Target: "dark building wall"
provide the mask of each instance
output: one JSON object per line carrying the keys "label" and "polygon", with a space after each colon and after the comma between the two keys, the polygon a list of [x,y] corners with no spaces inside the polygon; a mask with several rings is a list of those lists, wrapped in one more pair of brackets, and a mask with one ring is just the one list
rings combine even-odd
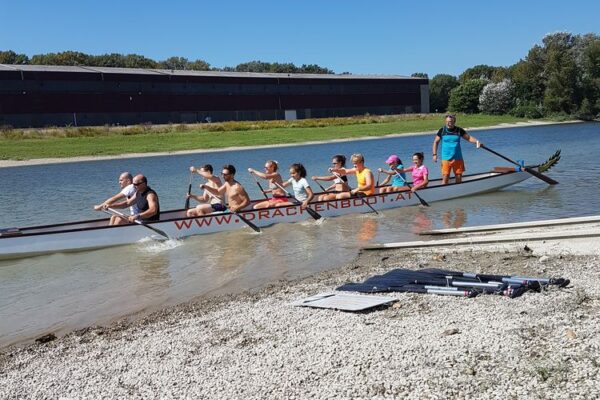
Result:
{"label": "dark building wall", "polygon": [[16,127],[59,125],[94,125],[113,124],[202,122],[208,117],[213,121],[282,119],[288,117],[309,118],[360,115],[365,113],[378,114],[395,114],[411,112],[429,112],[422,105],[423,86],[428,84],[427,79],[392,77],[371,77],[271,74],[216,73],[212,72],[182,73],[151,70],[147,71],[101,68],[68,67],[0,66],[0,125],[10,125]]}

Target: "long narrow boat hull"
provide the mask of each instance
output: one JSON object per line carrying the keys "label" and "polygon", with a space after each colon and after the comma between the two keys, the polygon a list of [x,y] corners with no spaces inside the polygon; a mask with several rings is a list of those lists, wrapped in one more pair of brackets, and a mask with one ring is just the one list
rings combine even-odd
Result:
{"label": "long narrow boat hull", "polygon": [[[17,258],[54,252],[79,251],[134,243],[147,238],[164,239],[148,228],[138,225],[128,225],[108,226],[107,218],[87,221],[16,229],[0,234],[0,259]],[[461,184],[442,185],[439,180],[431,181],[429,187],[419,191],[420,196],[429,203],[493,191],[521,182],[530,177],[528,172],[491,172],[464,176]],[[161,220],[151,225],[165,232],[172,238],[177,239],[197,235],[247,228],[248,226],[234,214],[226,213],[218,213],[196,218],[185,217],[185,210],[173,210],[161,213]],[[366,202],[377,211],[420,204],[419,199],[410,192],[395,192],[369,196],[362,199],[356,198],[311,203],[311,207],[324,217],[333,217],[348,214],[373,212]],[[245,218],[261,228],[277,223],[291,223],[311,219],[310,215],[298,206],[287,206],[242,212]]]}

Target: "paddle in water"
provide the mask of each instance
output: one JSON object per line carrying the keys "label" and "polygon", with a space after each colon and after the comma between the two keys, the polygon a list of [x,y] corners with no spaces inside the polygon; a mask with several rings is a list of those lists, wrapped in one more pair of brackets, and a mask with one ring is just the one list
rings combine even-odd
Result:
{"label": "paddle in water", "polygon": [[493,150],[482,144],[480,144],[480,147],[497,156],[511,163],[524,169],[525,171],[551,185],[559,184],[554,180],[527,166],[523,166],[515,161]]}
{"label": "paddle in water", "polygon": [[[155,232],[169,240],[172,237],[170,237],[163,231],[157,228],[147,224],[142,221],[136,219],[132,222],[135,223],[151,230]],[[126,215],[116,210],[109,207],[104,211],[109,213],[110,214],[118,216],[128,221],[129,221],[129,217]]]}

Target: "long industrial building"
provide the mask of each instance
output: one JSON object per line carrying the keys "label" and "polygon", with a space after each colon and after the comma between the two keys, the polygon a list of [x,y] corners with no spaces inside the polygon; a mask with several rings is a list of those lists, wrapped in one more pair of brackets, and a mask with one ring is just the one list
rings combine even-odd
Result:
{"label": "long industrial building", "polygon": [[212,122],[237,120],[261,120],[319,118],[373,114],[429,113],[429,92],[428,79],[397,76],[377,76],[255,73],[109,68],[104,67],[12,65],[0,64],[0,126],[25,127],[110,125]]}

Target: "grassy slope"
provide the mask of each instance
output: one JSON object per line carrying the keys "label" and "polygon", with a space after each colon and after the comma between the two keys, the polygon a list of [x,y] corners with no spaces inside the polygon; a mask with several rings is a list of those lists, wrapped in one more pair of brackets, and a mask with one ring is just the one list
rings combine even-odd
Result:
{"label": "grassy slope", "polygon": [[[443,115],[431,115],[426,117],[404,118],[391,122],[363,123],[351,125],[337,125],[321,127],[289,127],[218,132],[202,130],[203,124],[199,128],[165,133],[152,132],[130,135],[119,133],[107,133],[101,136],[85,137],[55,137],[32,139],[14,139],[2,137],[0,141],[0,159],[9,159],[22,160],[26,159],[105,155],[203,149],[211,149],[238,146],[270,145],[275,144],[362,137],[404,133],[434,131],[443,125]],[[525,119],[508,116],[478,115],[462,115],[458,117],[458,125],[469,128],[522,121]]]}

